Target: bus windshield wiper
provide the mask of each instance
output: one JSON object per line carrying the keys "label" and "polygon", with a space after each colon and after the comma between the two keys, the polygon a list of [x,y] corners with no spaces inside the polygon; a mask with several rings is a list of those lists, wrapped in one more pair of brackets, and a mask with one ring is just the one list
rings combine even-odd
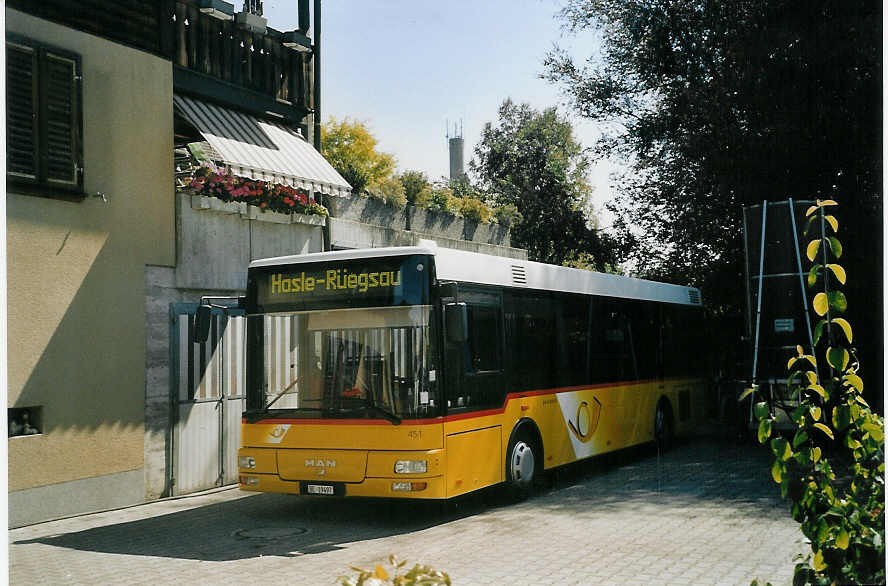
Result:
{"label": "bus windshield wiper", "polygon": [[384,408],[377,406],[373,401],[368,399],[366,403],[367,409],[383,416],[393,424],[396,425],[400,425],[402,420],[400,417]]}
{"label": "bus windshield wiper", "polygon": [[275,395],[273,399],[264,406],[266,410],[270,409],[273,404],[284,395],[288,393],[291,388],[296,385],[299,379],[298,378],[293,380],[290,384],[285,387],[276,395]]}

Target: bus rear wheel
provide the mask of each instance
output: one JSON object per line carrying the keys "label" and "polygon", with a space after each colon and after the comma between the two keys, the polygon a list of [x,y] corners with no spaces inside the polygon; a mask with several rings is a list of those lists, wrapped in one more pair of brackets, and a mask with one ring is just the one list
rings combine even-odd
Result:
{"label": "bus rear wheel", "polygon": [[526,498],[532,491],[536,477],[539,473],[537,466],[537,457],[535,452],[538,448],[528,433],[519,432],[514,435],[510,441],[507,451],[506,468],[506,481],[511,493],[518,498]]}
{"label": "bus rear wheel", "polygon": [[671,410],[667,401],[661,400],[658,404],[656,409],[654,421],[654,439],[659,451],[664,452],[668,450],[672,441],[672,417]]}

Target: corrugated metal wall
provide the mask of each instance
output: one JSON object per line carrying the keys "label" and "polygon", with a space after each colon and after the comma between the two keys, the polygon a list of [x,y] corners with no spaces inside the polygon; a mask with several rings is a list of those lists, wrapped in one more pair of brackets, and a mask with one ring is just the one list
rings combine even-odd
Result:
{"label": "corrugated metal wall", "polygon": [[220,312],[214,314],[209,340],[202,344],[194,344],[194,317],[196,303],[178,303],[171,306],[172,399],[175,404],[171,469],[173,473],[171,484],[173,494],[184,494],[236,482],[240,424],[245,402],[245,336],[246,318],[242,315],[225,316]]}

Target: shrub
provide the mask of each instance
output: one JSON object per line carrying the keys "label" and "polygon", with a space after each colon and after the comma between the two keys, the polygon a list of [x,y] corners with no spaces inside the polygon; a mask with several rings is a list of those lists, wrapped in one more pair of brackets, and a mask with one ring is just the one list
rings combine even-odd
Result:
{"label": "shrub", "polygon": [[373,182],[367,189],[369,195],[399,209],[405,207],[407,202],[404,187],[397,177],[389,177]]}
{"label": "shrub", "polygon": [[522,214],[518,210],[517,206],[513,204],[506,204],[496,208],[493,211],[494,216],[499,224],[507,227],[521,222],[523,218]]}
{"label": "shrub", "polygon": [[485,224],[489,223],[493,215],[491,209],[479,199],[472,197],[464,197],[457,200],[458,212],[466,219]]}
{"label": "shrub", "polygon": [[[845,269],[836,262],[844,254],[837,236],[838,222],[825,208],[837,205],[833,200],[819,201],[807,211],[809,220],[804,233],[814,230],[816,237],[807,245],[807,257],[812,264],[807,277],[807,284],[814,294],[811,307],[820,318],[813,331],[813,347],[808,354],[801,345],[787,363],[790,398],[798,404],[774,404],[768,395],[760,397],[753,409],[759,421],[758,441],[769,444],[775,457],[771,470],[772,479],[780,485],[782,496],[790,498],[792,515],[811,544],[811,552],[795,566],[793,584],[885,584],[884,419],[872,411],[862,395],[864,382],[858,374],[860,366],[853,346],[853,330],[847,319],[839,316],[847,310],[848,302],[841,290],[846,281]],[[784,409],[796,426],[792,439],[772,435],[776,409]],[[757,391],[754,387],[741,394],[741,400]]]}
{"label": "shrub", "polygon": [[335,168],[351,187],[354,194],[359,195],[364,192],[370,179],[369,174],[364,170],[355,166],[349,162]]}
{"label": "shrub", "polygon": [[416,207],[430,208],[433,196],[434,188],[430,186],[426,186],[417,194],[412,202]]}
{"label": "shrub", "polygon": [[448,188],[437,187],[431,190],[428,207],[431,209],[454,213],[458,210],[458,206],[453,195],[453,192]]}
{"label": "shrub", "polygon": [[406,560],[398,562],[394,555],[390,555],[388,559],[390,570],[386,570],[381,564],[377,564],[374,570],[370,571],[355,567],[350,568],[359,574],[352,577],[340,576],[340,582],[341,586],[383,586],[387,585],[400,586],[451,586],[451,581],[447,573],[435,570],[429,566],[416,564],[409,570],[403,573],[399,573],[406,565]]}
{"label": "shrub", "polygon": [[399,176],[400,183],[403,185],[407,202],[416,205],[417,196],[429,187],[429,182],[427,177],[423,172],[417,171],[406,171]]}

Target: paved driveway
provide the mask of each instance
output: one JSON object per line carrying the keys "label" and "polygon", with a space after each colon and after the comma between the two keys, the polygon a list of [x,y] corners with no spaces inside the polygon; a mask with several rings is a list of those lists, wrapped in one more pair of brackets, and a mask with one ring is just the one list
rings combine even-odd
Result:
{"label": "paved driveway", "polygon": [[528,501],[510,505],[498,490],[468,497],[446,505],[368,500],[335,500],[243,492],[232,489],[10,530],[10,582],[17,585],[60,584],[332,584],[353,565],[371,568],[392,553],[449,572],[455,584],[749,584],[752,578],[783,585],[791,581],[794,553],[806,551],[803,538],[768,474],[768,456],[759,449],[711,439],[698,439],[679,445],[660,459],[653,448],[637,449],[575,465],[559,473],[550,486]]}

